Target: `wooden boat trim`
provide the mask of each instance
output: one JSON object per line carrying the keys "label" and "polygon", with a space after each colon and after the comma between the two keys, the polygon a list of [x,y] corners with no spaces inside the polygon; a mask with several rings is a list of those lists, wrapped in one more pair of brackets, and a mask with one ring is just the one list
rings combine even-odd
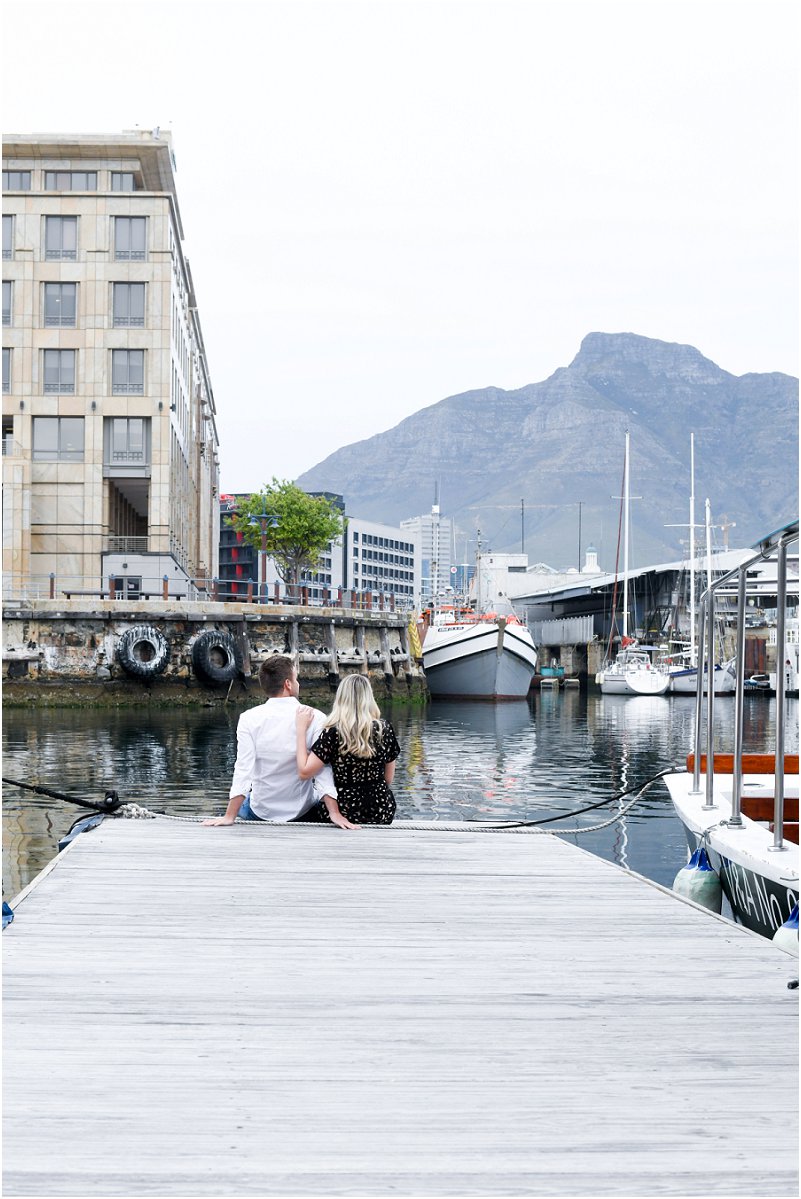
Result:
{"label": "wooden boat trim", "polygon": [[[776,766],[775,754],[763,753],[742,754],[742,774],[774,774]],[[714,773],[729,775],[734,773],[734,754],[726,753],[714,753],[713,758]],[[799,754],[785,754],[784,759],[784,775],[797,775],[799,771]],[[686,762],[688,773],[694,774],[696,757],[694,753],[689,753]],[[700,754],[700,773],[707,774],[707,754]]]}

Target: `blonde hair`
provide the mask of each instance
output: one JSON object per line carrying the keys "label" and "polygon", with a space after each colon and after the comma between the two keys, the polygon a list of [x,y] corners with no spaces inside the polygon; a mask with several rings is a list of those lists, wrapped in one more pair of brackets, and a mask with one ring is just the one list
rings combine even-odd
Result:
{"label": "blonde hair", "polygon": [[380,711],[375,701],[369,680],[363,675],[353,674],[345,677],[338,687],[331,712],[323,727],[336,726],[344,752],[359,758],[373,758],[376,751],[371,741],[374,720],[380,718]]}

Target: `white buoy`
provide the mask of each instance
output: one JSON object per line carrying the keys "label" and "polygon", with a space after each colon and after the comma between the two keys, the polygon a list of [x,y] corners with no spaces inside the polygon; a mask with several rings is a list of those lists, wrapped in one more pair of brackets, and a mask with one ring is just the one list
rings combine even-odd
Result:
{"label": "white buoy", "polygon": [[687,865],[678,872],[673,883],[673,889],[677,894],[687,898],[707,909],[719,914],[722,908],[722,889],[719,877],[711,865],[705,847],[702,845],[694,852]]}
{"label": "white buoy", "polygon": [[775,932],[772,939],[774,944],[783,950],[797,957],[799,956],[799,907],[797,903],[787,920]]}

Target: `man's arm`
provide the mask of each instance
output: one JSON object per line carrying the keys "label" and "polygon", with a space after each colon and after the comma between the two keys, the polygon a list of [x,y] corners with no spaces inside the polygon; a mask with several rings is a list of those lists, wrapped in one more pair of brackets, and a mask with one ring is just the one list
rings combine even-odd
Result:
{"label": "man's arm", "polygon": [[207,819],[202,822],[204,826],[215,826],[232,825],[235,821],[243,803],[246,797],[243,795],[238,795],[230,798],[226,810],[225,815],[221,817]]}
{"label": "man's arm", "polygon": [[237,755],[228,803],[224,816],[203,821],[205,826],[233,825],[247,794],[250,792],[255,756],[255,745],[252,733],[240,717],[237,727]]}

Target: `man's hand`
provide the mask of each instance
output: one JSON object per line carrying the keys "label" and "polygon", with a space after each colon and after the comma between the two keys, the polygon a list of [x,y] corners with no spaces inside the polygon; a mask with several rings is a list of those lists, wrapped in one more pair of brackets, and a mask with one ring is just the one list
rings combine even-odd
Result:
{"label": "man's hand", "polygon": [[234,825],[236,817],[225,815],[217,818],[212,818],[202,821],[202,825],[207,827],[216,826],[221,826]]}

